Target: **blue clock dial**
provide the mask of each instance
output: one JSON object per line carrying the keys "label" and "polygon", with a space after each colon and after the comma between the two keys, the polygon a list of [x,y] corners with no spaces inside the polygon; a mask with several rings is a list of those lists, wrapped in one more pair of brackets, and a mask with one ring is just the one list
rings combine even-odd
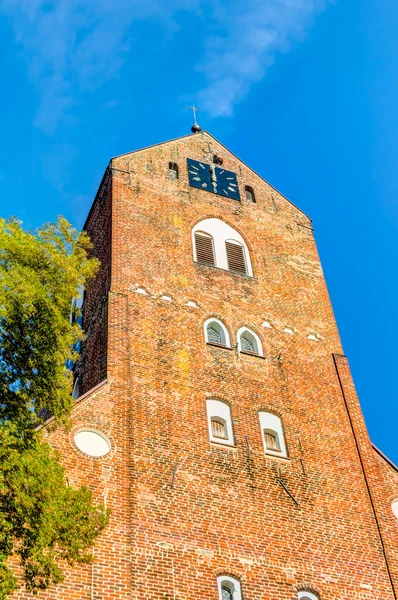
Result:
{"label": "blue clock dial", "polygon": [[214,167],[214,172],[216,184],[216,189],[215,193],[237,200],[240,200],[240,196],[239,191],[236,174],[234,172],[228,171],[222,168]]}
{"label": "blue clock dial", "polygon": [[223,196],[240,201],[240,197],[236,174],[230,171],[199,161],[193,159],[187,158],[187,163],[189,180],[190,186]]}
{"label": "blue clock dial", "polygon": [[188,158],[187,161],[188,172],[190,185],[197,188],[212,192],[214,191],[213,189],[210,166],[209,164],[191,159]]}

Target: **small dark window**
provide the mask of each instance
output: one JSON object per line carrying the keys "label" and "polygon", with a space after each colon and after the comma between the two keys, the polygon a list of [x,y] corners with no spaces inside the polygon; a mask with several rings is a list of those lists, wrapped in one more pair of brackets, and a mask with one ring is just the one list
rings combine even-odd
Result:
{"label": "small dark window", "polygon": [[213,437],[224,439],[228,439],[228,435],[227,430],[226,423],[223,419],[219,418],[212,418],[211,420],[212,432]]}
{"label": "small dark window", "polygon": [[221,588],[222,594],[222,600],[233,600],[233,595],[231,590],[225,587],[223,587]]}
{"label": "small dark window", "polygon": [[256,202],[254,193],[253,188],[249,186],[245,186],[245,191],[246,199],[251,202],[255,203]]}
{"label": "small dark window", "polygon": [[243,274],[246,274],[246,267],[244,253],[244,248],[236,243],[226,241],[226,250],[229,270],[232,271]]}
{"label": "small dark window", "polygon": [[178,171],[178,165],[174,162],[169,162],[169,177],[174,180],[177,180],[179,176]]}
{"label": "small dark window", "polygon": [[213,243],[213,238],[207,234],[201,233],[195,233],[195,238],[196,258],[198,263],[207,264],[205,265],[215,266],[215,261]]}

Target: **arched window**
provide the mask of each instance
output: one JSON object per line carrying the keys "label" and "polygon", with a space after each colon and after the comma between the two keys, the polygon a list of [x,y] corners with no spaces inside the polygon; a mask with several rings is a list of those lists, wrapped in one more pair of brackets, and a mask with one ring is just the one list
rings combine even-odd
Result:
{"label": "arched window", "polygon": [[230,347],[230,343],[228,331],[225,327],[222,322],[215,318],[211,318],[205,322],[204,327],[205,337],[206,343],[219,345],[221,346]]}
{"label": "arched window", "polygon": [[281,419],[273,413],[267,412],[260,412],[259,414],[260,424],[262,435],[265,453],[270,455],[287,457],[287,451]]}
{"label": "arched window", "polygon": [[174,162],[169,162],[169,175],[170,179],[177,180],[179,176],[178,169],[178,165]]}
{"label": "arched window", "polygon": [[255,203],[256,202],[253,188],[247,185],[245,187],[245,191],[246,199],[251,202]]}
{"label": "arched window", "polygon": [[239,330],[237,335],[238,339],[238,347],[240,352],[256,355],[263,356],[262,346],[259,337],[252,331],[244,327]]}
{"label": "arched window", "polygon": [[211,266],[216,266],[215,259],[213,239],[209,234],[202,232],[195,232],[195,250],[196,260],[198,263],[205,264]]}
{"label": "arched window", "polygon": [[202,221],[193,228],[192,236],[193,240],[194,260],[199,263],[205,264],[227,270],[244,275],[253,276],[249,252],[245,241],[239,233],[226,223],[219,219],[215,218],[210,218]]}
{"label": "arched window", "polygon": [[224,575],[220,575],[217,579],[218,588],[219,596],[219,600],[242,600],[240,582],[232,577]]}
{"label": "arched window", "polygon": [[308,591],[302,590],[298,592],[298,600],[319,600],[319,597],[313,593]]}
{"label": "arched window", "polygon": [[210,441],[228,445],[234,445],[234,440],[233,436],[231,414],[230,407],[226,403],[219,400],[209,399],[206,404],[207,408],[208,424]]}
{"label": "arched window", "polygon": [[394,500],[391,505],[391,506],[392,511],[394,515],[398,520],[398,500]]}

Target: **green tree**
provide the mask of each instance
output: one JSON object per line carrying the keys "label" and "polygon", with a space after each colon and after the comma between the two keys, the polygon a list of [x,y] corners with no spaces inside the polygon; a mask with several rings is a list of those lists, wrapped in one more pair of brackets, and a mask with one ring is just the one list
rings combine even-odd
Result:
{"label": "green tree", "polygon": [[17,557],[22,568],[24,584],[27,590],[34,593],[63,580],[61,565],[65,561],[70,565],[88,562],[92,559],[90,549],[96,537],[107,524],[108,514],[102,505],[95,505],[88,488],[75,489],[69,486],[59,457],[44,440],[41,426],[50,414],[54,417],[53,425],[68,427],[68,417],[75,401],[71,398],[72,376],[65,364],[68,359],[74,361],[78,358],[72,347],[83,335],[79,325],[70,320],[71,302],[79,287],[94,275],[98,267],[97,260],[88,257],[90,242],[85,232],[79,233],[62,217],[55,223],[46,224],[35,233],[25,231],[17,220],[0,220],[0,599],[5,600],[17,587],[17,579],[9,560],[12,555]]}

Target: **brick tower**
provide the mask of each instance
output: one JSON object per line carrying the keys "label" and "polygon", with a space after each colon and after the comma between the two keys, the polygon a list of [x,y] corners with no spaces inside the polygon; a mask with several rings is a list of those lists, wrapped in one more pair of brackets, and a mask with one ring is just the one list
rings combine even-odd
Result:
{"label": "brick tower", "polygon": [[[87,286],[82,322],[87,333],[76,375],[79,396],[72,417],[73,429],[49,433],[50,441],[63,457],[71,485],[87,484],[112,509],[111,523],[96,543],[94,564],[69,569],[64,583],[39,598],[93,600],[396,600],[398,589],[398,550],[397,519],[398,475],[396,467],[370,442],[334,318],[309,218],[207,132],[200,132],[111,159],[85,225],[93,243],[93,252],[102,262],[97,278]],[[21,591],[19,598],[31,598]]]}

